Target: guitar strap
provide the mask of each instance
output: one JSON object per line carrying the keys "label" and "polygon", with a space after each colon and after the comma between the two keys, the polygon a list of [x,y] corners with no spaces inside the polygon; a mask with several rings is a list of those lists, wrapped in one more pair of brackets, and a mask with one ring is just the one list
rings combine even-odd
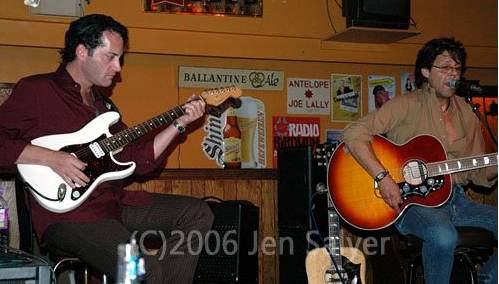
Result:
{"label": "guitar strap", "polygon": [[110,98],[104,95],[99,93],[99,95],[102,99],[104,103],[104,105],[108,111],[114,111],[119,113],[121,118],[121,113],[118,108],[112,101]]}

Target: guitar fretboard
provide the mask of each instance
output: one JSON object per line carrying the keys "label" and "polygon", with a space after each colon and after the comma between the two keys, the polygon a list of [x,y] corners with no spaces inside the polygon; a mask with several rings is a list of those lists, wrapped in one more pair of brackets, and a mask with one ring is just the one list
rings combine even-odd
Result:
{"label": "guitar fretboard", "polygon": [[103,139],[98,142],[102,149],[107,153],[112,152],[121,148],[125,146],[131,142],[141,137],[150,132],[163,126],[171,124],[174,120],[181,116],[185,113],[184,109],[180,106],[178,106],[166,112],[156,116],[142,123],[117,133],[110,137]]}
{"label": "guitar fretboard", "polygon": [[328,225],[329,241],[329,245],[328,245],[331,255],[338,266],[338,270],[342,271],[342,262],[340,248],[341,244],[340,243],[340,227],[339,218],[337,213],[330,199],[328,193]]}
{"label": "guitar fretboard", "polygon": [[497,165],[497,153],[492,153],[494,154],[489,154],[478,156],[461,159],[456,159],[439,162],[431,163],[427,164],[428,174],[430,177],[448,174],[476,169],[491,166]]}

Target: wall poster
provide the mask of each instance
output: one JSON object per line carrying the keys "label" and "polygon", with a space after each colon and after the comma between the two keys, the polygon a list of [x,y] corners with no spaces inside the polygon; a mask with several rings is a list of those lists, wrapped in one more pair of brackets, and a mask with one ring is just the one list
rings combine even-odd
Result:
{"label": "wall poster", "polygon": [[348,122],[356,120],[362,116],[361,91],[362,76],[358,75],[332,74],[331,77],[332,84],[331,91],[331,121],[339,121]]}

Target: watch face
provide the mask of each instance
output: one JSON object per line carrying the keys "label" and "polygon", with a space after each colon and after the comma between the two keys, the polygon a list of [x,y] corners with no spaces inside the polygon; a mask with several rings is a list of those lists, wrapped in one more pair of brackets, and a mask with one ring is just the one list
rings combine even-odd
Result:
{"label": "watch face", "polygon": [[180,134],[186,133],[184,132],[186,131],[185,127],[180,124],[175,120],[173,123],[174,126],[176,127]]}
{"label": "watch face", "polygon": [[375,177],[375,181],[379,182],[380,181],[389,174],[388,173],[387,171],[383,171],[381,172],[377,175]]}

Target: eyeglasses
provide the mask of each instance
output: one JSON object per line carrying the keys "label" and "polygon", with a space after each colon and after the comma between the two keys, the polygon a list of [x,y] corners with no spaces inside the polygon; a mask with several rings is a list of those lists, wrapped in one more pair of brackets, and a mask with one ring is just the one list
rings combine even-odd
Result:
{"label": "eyeglasses", "polygon": [[444,72],[449,74],[454,71],[459,74],[462,72],[462,66],[457,66],[455,67],[447,65],[445,66],[441,66],[431,65],[434,67]]}

